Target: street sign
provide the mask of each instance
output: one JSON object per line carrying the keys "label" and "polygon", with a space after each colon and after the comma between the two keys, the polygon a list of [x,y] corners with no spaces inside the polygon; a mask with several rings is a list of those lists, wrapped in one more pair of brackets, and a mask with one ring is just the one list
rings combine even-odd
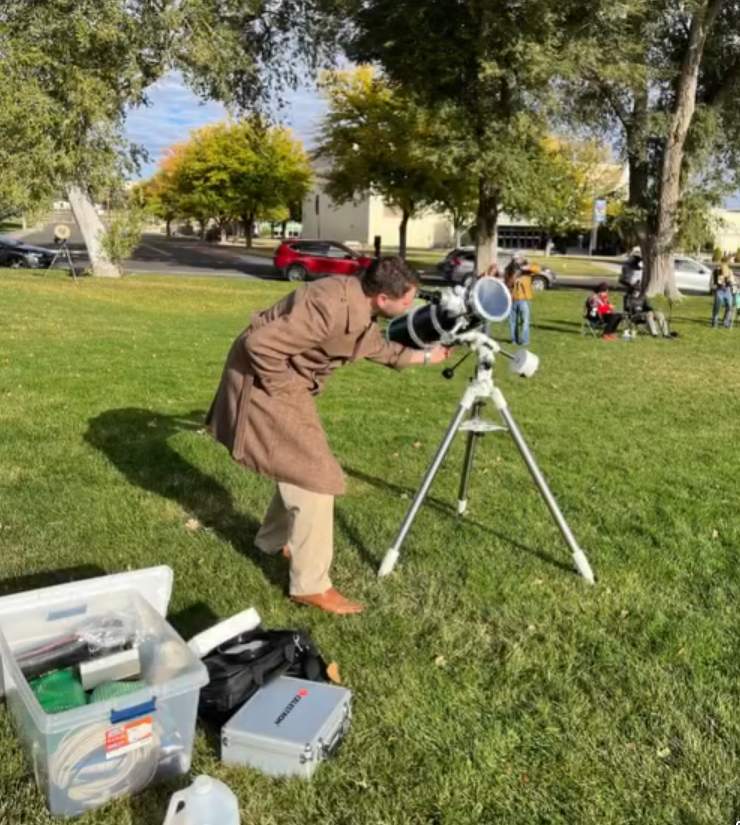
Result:
{"label": "street sign", "polygon": [[596,199],[594,202],[593,213],[594,223],[601,224],[605,223],[607,218],[607,199]]}

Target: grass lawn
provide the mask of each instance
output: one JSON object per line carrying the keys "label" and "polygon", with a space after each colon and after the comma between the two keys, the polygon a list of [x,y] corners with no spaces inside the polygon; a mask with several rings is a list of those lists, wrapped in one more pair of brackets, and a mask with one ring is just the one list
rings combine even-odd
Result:
{"label": "grass lawn", "polygon": [[[312,782],[270,780],[251,770],[221,767],[213,738],[198,730],[192,771],[220,777],[237,792],[246,825],[453,825],[469,823],[661,823],[732,823],[739,817],[738,752],[740,733],[738,438],[740,331],[710,330],[708,299],[689,299],[673,313],[678,340],[609,343],[579,336],[582,293],[563,290],[536,297],[531,347],[541,358],[541,370],[530,382],[515,378],[498,365],[501,386],[567,518],[593,564],[599,583],[591,588],[571,571],[567,552],[508,437],[487,436],[479,450],[468,516],[461,523],[453,513],[463,441],[457,443],[412,531],[394,576],[380,583],[374,574],[466,383],[466,369],[448,383],[437,368],[395,373],[368,363],[335,374],[319,404],[331,442],[349,477],[348,495],[337,502],[335,584],[369,605],[361,617],[336,618],[292,606],[283,595],[287,580],[283,561],[257,558],[251,542],[271,494],[271,484],[240,469],[201,429],[228,346],[252,313],[288,291],[287,283],[132,276],[120,282],[0,272],[0,550],[0,593],[96,573],[168,563],[176,573],[170,618],[185,638],[202,628],[206,616],[226,617],[253,604],[270,627],[308,626],[327,659],[336,659],[356,701],[353,728],[337,759],[323,765]],[[0,707],[0,823],[50,823],[4,707]],[[80,823],[161,825],[172,785],[156,787],[81,818]]]}

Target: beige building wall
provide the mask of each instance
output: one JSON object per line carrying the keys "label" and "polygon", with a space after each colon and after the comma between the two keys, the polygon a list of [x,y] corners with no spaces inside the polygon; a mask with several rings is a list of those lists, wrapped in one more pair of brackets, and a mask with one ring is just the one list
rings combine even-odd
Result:
{"label": "beige building wall", "polygon": [[[444,215],[430,209],[408,220],[407,228],[407,247],[432,248],[438,246],[444,247],[452,244],[454,236],[451,221]],[[386,205],[379,196],[370,196],[370,238],[371,242],[375,235],[380,235],[384,247],[396,247],[399,241],[399,228],[402,215],[400,211]]]}
{"label": "beige building wall", "polygon": [[721,223],[715,233],[715,243],[722,251],[733,255],[740,247],[740,210],[716,210],[715,214],[719,218]]}
{"label": "beige building wall", "polygon": [[[349,242],[358,242],[367,249],[372,248],[375,235],[381,235],[383,247],[395,247],[398,243],[398,235],[401,213],[385,205],[381,197],[373,196],[353,202],[335,204],[319,185],[313,188],[303,201],[302,237]],[[454,241],[452,224],[445,215],[430,210],[409,220],[407,228],[407,246],[412,247],[428,248],[450,246]],[[318,215],[316,210],[318,198]]]}
{"label": "beige building wall", "polygon": [[311,191],[303,201],[302,216],[302,234],[304,238],[332,240],[342,242],[358,242],[365,247],[372,244],[372,237],[369,231],[370,204],[367,198],[354,203],[335,204],[321,188],[317,187]]}

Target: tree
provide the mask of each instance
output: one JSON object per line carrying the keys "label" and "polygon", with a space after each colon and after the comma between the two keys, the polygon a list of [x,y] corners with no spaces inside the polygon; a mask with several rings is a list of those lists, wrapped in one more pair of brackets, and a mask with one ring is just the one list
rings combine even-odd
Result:
{"label": "tree", "polygon": [[495,259],[498,216],[503,207],[510,212],[522,212],[518,188],[532,160],[540,151],[539,139],[545,128],[544,106],[558,65],[563,28],[568,19],[569,5],[545,0],[523,0],[515,4],[497,0],[461,3],[457,0],[436,0],[431,4],[400,3],[395,0],[348,0],[351,22],[347,35],[349,57],[362,62],[380,62],[390,79],[421,98],[427,105],[443,106],[454,115],[455,139],[461,169],[475,178],[477,191],[477,265],[481,270]]}
{"label": "tree", "polygon": [[568,140],[549,135],[541,141],[542,151],[532,158],[528,172],[520,186],[526,205],[523,213],[532,223],[541,227],[550,238],[591,224],[594,199],[604,197],[613,197],[619,189],[622,175],[621,167],[615,164],[604,146],[594,141]]}
{"label": "tree", "polygon": [[159,167],[153,177],[146,181],[139,182],[134,188],[134,196],[141,206],[151,215],[165,221],[167,238],[171,236],[171,222],[179,217],[185,217],[185,211],[177,184],[177,172],[182,162],[185,147],[185,143],[171,145],[160,162]]}
{"label": "tree", "polygon": [[644,287],[648,294],[666,293],[671,298],[678,294],[673,276],[672,253],[687,232],[698,216],[687,206],[712,203],[737,186],[740,117],[737,106],[740,89],[740,44],[736,34],[740,25],[740,3],[718,0],[698,0],[684,5],[671,0],[652,3],[642,0],[630,0],[621,4],[599,2],[583,20],[571,57],[572,76],[566,91],[573,102],[573,116],[581,121],[588,116],[594,128],[620,135],[621,150],[628,163],[630,175],[628,202],[621,222],[629,228],[630,241],[641,243],[645,265]]}
{"label": "tree", "polygon": [[121,137],[126,107],[146,104],[146,88],[170,68],[179,68],[199,95],[215,97],[234,107],[246,107],[267,98],[270,90],[296,80],[297,55],[312,63],[322,55],[331,30],[322,23],[321,4],[295,0],[97,0],[4,0],[0,21],[0,50],[5,76],[13,81],[0,97],[0,103],[10,98],[13,105],[0,108],[0,136],[4,137],[3,151],[10,157],[23,156],[3,169],[5,191],[14,193],[14,202],[30,202],[53,191],[65,189],[89,250],[94,274],[118,274],[99,244],[104,231],[90,200],[96,191],[121,181],[137,161],[137,151]]}
{"label": "tree", "polygon": [[292,204],[301,200],[310,188],[312,177],[309,159],[301,143],[286,128],[267,126],[258,115],[240,120],[213,124],[194,131],[188,140],[171,148],[154,177],[146,184],[145,191],[150,193],[152,208],[161,208],[162,191],[166,193],[166,202],[174,214],[195,219],[199,224],[202,237],[209,221],[214,219],[223,236],[227,224],[235,220],[243,220],[246,232],[246,245],[251,248],[255,221],[258,217],[283,220]]}
{"label": "tree", "polygon": [[430,157],[434,144],[434,122],[430,112],[398,92],[368,65],[351,70],[332,71],[324,75],[321,85],[329,101],[329,110],[320,129],[324,137],[315,152],[316,157],[328,163],[328,168],[323,174],[326,190],[337,202],[345,202],[371,193],[381,196],[386,204],[400,212],[399,233],[399,254],[405,258],[408,220],[419,211],[436,200],[439,192],[439,173]]}

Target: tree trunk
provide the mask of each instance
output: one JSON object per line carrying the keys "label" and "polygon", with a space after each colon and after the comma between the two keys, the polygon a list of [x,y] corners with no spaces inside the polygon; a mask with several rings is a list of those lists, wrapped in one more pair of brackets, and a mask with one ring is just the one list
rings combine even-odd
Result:
{"label": "tree trunk", "polygon": [[206,220],[198,219],[199,229],[199,237],[202,241],[205,239],[206,225]]}
{"label": "tree trunk", "polygon": [[402,212],[402,218],[399,227],[399,256],[405,260],[407,247],[407,227],[410,215],[410,211],[404,210]]}
{"label": "tree trunk", "polygon": [[245,244],[246,248],[251,249],[253,245],[254,224],[255,218],[254,213],[246,214],[242,217],[245,227]]}
{"label": "tree trunk", "polygon": [[172,219],[167,217],[166,222],[166,237],[169,238],[171,237],[171,223]]}
{"label": "tree trunk", "polygon": [[476,270],[479,274],[485,272],[493,264],[497,262],[497,254],[498,240],[497,235],[499,208],[498,194],[485,178],[479,178],[479,197],[477,213],[476,264]]}
{"label": "tree trunk", "polygon": [[286,240],[287,230],[287,221],[283,221],[282,223],[281,221],[281,229],[280,236],[282,240]]}
{"label": "tree trunk", "polygon": [[696,11],[692,19],[687,47],[678,81],[675,106],[663,155],[656,217],[655,236],[648,240],[649,263],[645,290],[647,295],[664,294],[671,300],[681,296],[675,284],[675,276],[671,260],[678,228],[678,212],[681,189],[681,172],[686,138],[695,112],[698,77],[707,36],[719,10],[722,0],[707,0]]}
{"label": "tree trunk", "polygon": [[122,273],[119,267],[110,261],[102,245],[102,240],[106,232],[105,228],[88,195],[78,185],[69,185],[67,189],[67,199],[86,246],[90,262],[92,274],[99,277],[121,277]]}

